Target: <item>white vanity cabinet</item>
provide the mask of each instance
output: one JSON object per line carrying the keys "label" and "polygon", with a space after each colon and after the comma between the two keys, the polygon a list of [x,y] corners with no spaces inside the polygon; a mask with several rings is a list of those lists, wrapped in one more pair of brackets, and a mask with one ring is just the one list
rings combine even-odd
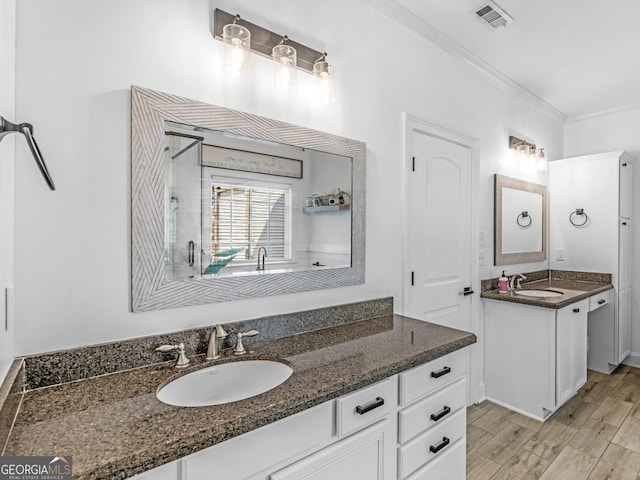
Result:
{"label": "white vanity cabinet", "polygon": [[586,381],[587,365],[587,316],[590,300],[585,299],[558,310],[503,301],[486,300],[486,394],[488,399],[530,417],[542,421],[573,396]]}
{"label": "white vanity cabinet", "polygon": [[466,373],[469,352],[465,348],[351,393],[208,448],[134,477],[135,480],[199,480],[211,478],[223,478],[229,480],[342,480],[365,479],[388,480],[413,480],[439,478],[450,480],[464,480],[466,471]]}
{"label": "white vanity cabinet", "polygon": [[[589,316],[588,331],[589,342],[588,367],[608,374],[631,353],[630,335],[631,283],[631,261],[632,167],[633,159],[623,151],[617,151],[553,161],[549,163],[549,173],[550,265],[551,269],[606,273],[611,273],[616,296],[611,307]],[[582,209],[586,216],[574,214],[577,209]],[[570,218],[578,225],[572,224]]]}

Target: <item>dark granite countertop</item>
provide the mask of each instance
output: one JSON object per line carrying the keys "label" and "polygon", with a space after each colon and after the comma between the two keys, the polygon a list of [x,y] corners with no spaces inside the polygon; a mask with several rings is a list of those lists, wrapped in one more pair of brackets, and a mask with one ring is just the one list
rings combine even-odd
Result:
{"label": "dark granite countertop", "polygon": [[[252,344],[250,355],[241,359],[278,359],[290,364],[294,372],[287,381],[266,393],[234,403],[207,407],[174,407],[160,402],[155,395],[157,387],[176,376],[214,364],[199,356],[192,359],[193,366],[178,372],[169,362],[28,391],[24,395],[20,409],[6,446],[4,455],[73,455],[74,479],[122,479],[164,464],[376,382],[474,343],[477,339],[473,334],[397,315],[385,316]],[[226,357],[215,362],[238,361],[228,351]]]}
{"label": "dark granite countertop", "polygon": [[522,290],[533,289],[549,289],[559,291],[564,294],[556,297],[531,297],[517,294],[512,291],[505,293],[501,293],[496,289],[486,291],[481,294],[482,297],[493,300],[498,300],[535,306],[555,309],[559,309],[602,292],[614,288],[610,283],[604,283],[564,279],[552,278],[522,284]]}

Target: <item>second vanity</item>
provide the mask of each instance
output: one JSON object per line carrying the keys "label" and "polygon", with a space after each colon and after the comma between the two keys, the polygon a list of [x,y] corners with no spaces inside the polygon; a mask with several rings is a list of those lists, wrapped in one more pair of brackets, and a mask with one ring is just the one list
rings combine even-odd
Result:
{"label": "second vanity", "polygon": [[[291,480],[301,478],[356,478],[405,479],[442,478],[465,478],[466,376],[469,358],[466,347],[476,341],[476,335],[390,313],[330,327],[247,344],[247,359],[277,360],[293,367],[293,374],[284,383],[262,394],[236,402],[206,407],[174,407],[156,399],[157,388],[183,373],[167,362],[52,385],[17,394],[21,403],[4,455],[72,455],[75,479],[103,479],[128,478],[162,480],[193,480],[208,478]],[[67,363],[61,374],[78,367],[78,361],[109,361],[97,350],[111,348],[127,350],[129,346],[99,346]],[[184,373],[212,364],[199,355],[195,355]],[[131,344],[152,353],[160,338]],[[64,352],[48,357],[46,365],[67,361],[71,354]],[[26,384],[43,385],[44,381],[33,372]],[[265,336],[273,322],[265,321],[260,328]],[[241,361],[228,354],[218,362]]]}
{"label": "second vanity", "polygon": [[[543,421],[577,393],[579,388],[586,383],[588,339],[587,330],[588,316],[613,305],[614,291],[607,275],[585,274],[573,278],[569,275],[558,275],[523,284],[522,291],[517,290],[500,294],[495,288],[484,291],[482,296],[485,300],[486,369],[486,396],[490,400],[527,416]],[[525,290],[535,290],[544,295],[544,291],[550,291],[552,296],[527,296]]]}

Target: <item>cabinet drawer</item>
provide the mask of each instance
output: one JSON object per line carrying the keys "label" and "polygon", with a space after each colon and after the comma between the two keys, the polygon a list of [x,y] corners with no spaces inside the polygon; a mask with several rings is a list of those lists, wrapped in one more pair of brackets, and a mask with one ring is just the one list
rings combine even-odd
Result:
{"label": "cabinet drawer", "polygon": [[465,480],[466,474],[466,441],[460,440],[441,456],[431,462],[411,476],[406,480],[437,480],[441,479],[454,480]]}
{"label": "cabinet drawer", "polygon": [[399,442],[404,443],[419,434],[431,428],[444,423],[462,408],[466,407],[466,378],[461,378],[452,384],[406,408],[399,413]]}
{"label": "cabinet drawer", "polygon": [[610,289],[600,293],[589,298],[589,304],[588,311],[590,312],[595,310],[603,306],[614,302],[614,289]]}
{"label": "cabinet drawer", "polygon": [[262,470],[284,462],[292,462],[328,444],[334,437],[333,433],[334,403],[330,401],[284,419],[231,439],[183,458],[183,480],[199,480],[211,478],[222,479],[232,479],[247,478]]}
{"label": "cabinet drawer", "polygon": [[466,373],[467,365],[467,349],[463,349],[449,354],[434,360],[430,362],[400,374],[400,404],[404,406],[452,382]]}
{"label": "cabinet drawer", "polygon": [[347,435],[395,411],[397,404],[397,375],[378,383],[344,396],[338,399],[336,412],[337,418],[337,431],[339,437]]}
{"label": "cabinet drawer", "polygon": [[399,450],[399,468],[400,478],[404,478],[435,458],[442,456],[453,446],[455,442],[465,437],[466,429],[466,410],[463,409],[455,414],[447,421],[441,425],[436,426],[403,446]]}

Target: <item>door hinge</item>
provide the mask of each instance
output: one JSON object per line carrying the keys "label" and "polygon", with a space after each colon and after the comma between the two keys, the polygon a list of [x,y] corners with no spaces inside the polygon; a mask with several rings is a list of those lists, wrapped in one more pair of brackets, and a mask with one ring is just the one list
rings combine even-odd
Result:
{"label": "door hinge", "polygon": [[412,171],[415,172],[415,157],[416,156],[412,157]]}
{"label": "door hinge", "polygon": [[414,278],[415,276],[413,270],[411,273],[411,286],[414,286]]}

